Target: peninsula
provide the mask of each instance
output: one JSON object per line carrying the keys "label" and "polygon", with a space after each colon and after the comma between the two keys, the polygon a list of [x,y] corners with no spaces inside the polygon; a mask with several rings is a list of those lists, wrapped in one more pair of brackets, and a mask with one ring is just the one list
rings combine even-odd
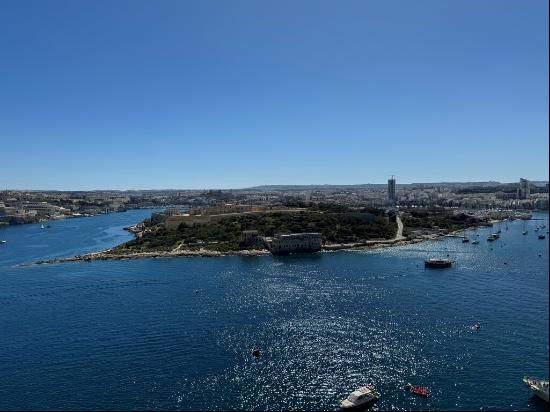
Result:
{"label": "peninsula", "polygon": [[[482,225],[488,226],[498,219],[528,218],[528,215],[510,211],[487,211],[483,213],[443,208],[378,208],[366,207],[356,208],[330,203],[317,203],[302,207],[274,206],[264,207],[256,205],[224,204],[208,207],[192,208],[185,213],[178,209],[167,209],[162,212],[153,213],[149,219],[126,229],[134,233],[135,239],[108,250],[65,258],[60,258],[36,262],[40,264],[79,261],[133,259],[138,258],[212,256],[253,256],[270,254],[282,251],[366,249],[413,243],[448,235],[460,230]],[[290,249],[281,246],[286,242]]]}

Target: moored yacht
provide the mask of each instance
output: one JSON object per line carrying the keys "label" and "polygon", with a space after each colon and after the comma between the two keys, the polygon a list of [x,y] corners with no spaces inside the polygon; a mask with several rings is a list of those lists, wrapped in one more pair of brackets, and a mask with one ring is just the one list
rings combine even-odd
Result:
{"label": "moored yacht", "polygon": [[527,384],[531,389],[535,395],[547,402],[549,402],[549,381],[541,380],[532,378],[525,376],[522,381]]}
{"label": "moored yacht", "polygon": [[428,268],[446,268],[451,267],[452,263],[452,261],[448,259],[439,259],[431,258],[427,260],[425,260],[425,267]]}
{"label": "moored yacht", "polygon": [[347,410],[356,409],[366,407],[373,404],[380,398],[380,394],[376,390],[374,386],[369,384],[361,387],[352,392],[348,397],[340,402],[340,407]]}

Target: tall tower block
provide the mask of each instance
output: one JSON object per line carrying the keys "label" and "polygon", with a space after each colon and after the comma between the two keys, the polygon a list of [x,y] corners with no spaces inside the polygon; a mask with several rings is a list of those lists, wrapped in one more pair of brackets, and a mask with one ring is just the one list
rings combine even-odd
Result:
{"label": "tall tower block", "polygon": [[395,188],[396,182],[393,174],[389,180],[388,181],[388,200],[390,204],[391,205],[395,205],[396,201],[396,195]]}

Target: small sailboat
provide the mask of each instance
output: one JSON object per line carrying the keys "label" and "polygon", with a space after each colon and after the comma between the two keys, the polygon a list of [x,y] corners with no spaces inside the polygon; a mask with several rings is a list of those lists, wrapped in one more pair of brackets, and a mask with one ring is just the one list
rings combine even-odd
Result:
{"label": "small sailboat", "polygon": [[473,244],[479,244],[480,243],[479,240],[475,239],[472,243]]}
{"label": "small sailboat", "polygon": [[45,227],[42,223],[41,225],[41,229],[45,229]]}

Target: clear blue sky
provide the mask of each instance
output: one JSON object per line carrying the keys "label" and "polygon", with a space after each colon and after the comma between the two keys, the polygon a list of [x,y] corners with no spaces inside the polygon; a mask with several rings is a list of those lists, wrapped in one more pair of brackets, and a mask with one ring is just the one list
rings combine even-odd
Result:
{"label": "clear blue sky", "polygon": [[224,1],[103,1],[45,1],[1,0],[0,5],[0,187],[42,189],[238,188],[263,184],[335,184],[384,183],[388,174],[396,174],[398,183],[446,181],[517,181],[521,176],[534,180],[548,180],[548,4],[547,0],[319,1]]}

